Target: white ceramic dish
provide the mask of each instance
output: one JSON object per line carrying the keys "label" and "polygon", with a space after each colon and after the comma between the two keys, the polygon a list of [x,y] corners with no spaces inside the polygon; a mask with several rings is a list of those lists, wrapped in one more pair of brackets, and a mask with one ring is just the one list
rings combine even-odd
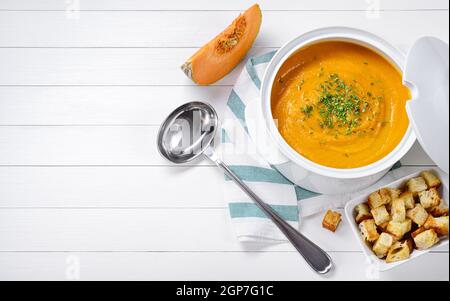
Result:
{"label": "white ceramic dish", "polygon": [[[368,187],[375,183],[389,171],[393,165],[403,157],[410,150],[416,139],[413,129],[409,127],[403,139],[391,153],[377,162],[365,167],[353,169],[338,169],[322,166],[303,157],[288,145],[279,132],[273,119],[271,108],[271,97],[272,85],[279,70],[286,60],[303,47],[325,41],[345,41],[354,43],[364,46],[377,52],[403,71],[405,66],[405,55],[382,39],[370,33],[356,29],[338,27],[321,29],[307,33],[293,40],[280,49],[269,64],[262,82],[261,93],[261,102],[253,108],[256,112],[254,119],[265,121],[263,126],[248,127],[252,138],[265,136],[270,138],[265,140],[255,139],[258,150],[269,162],[273,166],[292,182],[306,189],[323,194],[338,194],[358,191]],[[257,133],[261,131],[265,133]]]}
{"label": "white ceramic dish", "polygon": [[[442,238],[440,242],[431,249],[422,251],[414,250],[410,258],[408,260],[387,264],[385,260],[377,258],[371,249],[364,240],[361,235],[357,224],[355,221],[355,215],[354,208],[358,205],[367,202],[368,198],[368,195],[363,195],[347,203],[345,210],[346,218],[357,240],[368,260],[377,267],[379,271],[386,271],[392,269],[417,258],[435,249],[449,244],[449,240],[448,237]],[[441,179],[443,183],[440,189],[440,192],[447,205],[449,201],[449,195],[448,176],[442,170],[435,168],[437,169],[425,169],[428,170],[433,170]],[[399,188],[403,187],[407,180],[419,176],[421,172],[417,172],[385,186],[391,188]]]}

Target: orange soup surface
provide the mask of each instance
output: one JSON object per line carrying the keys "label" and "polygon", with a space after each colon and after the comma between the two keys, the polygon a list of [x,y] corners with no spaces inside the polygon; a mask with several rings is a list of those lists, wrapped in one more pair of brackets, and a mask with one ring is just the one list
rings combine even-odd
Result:
{"label": "orange soup surface", "polygon": [[402,84],[402,74],[397,68],[381,55],[367,48],[348,42],[321,42],[300,50],[286,61],[278,73],[273,87],[271,99],[272,112],[280,133],[288,144],[302,156],[320,165],[335,168],[347,169],[367,166],[385,157],[401,142],[409,126],[405,105],[411,95],[409,89]]}

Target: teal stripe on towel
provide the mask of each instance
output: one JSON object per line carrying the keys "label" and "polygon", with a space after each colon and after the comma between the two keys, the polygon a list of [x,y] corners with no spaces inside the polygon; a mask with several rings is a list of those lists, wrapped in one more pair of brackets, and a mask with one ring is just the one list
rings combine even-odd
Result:
{"label": "teal stripe on towel", "polygon": [[261,81],[254,67],[254,66],[267,63],[270,62],[273,57],[276,53],[276,51],[275,51],[268,53],[261,56],[252,58],[247,62],[246,67],[247,72],[255,85],[258,89],[261,89]]}
{"label": "teal stripe on towel", "polygon": [[260,90],[261,86],[261,82],[254,67],[253,60],[254,59],[250,59],[247,63],[246,65],[246,69],[255,86]]}
{"label": "teal stripe on towel", "polygon": [[[232,218],[245,218],[249,217],[262,218],[268,218],[255,204],[251,203],[230,203],[229,206],[230,214]],[[288,221],[297,222],[299,219],[298,207],[296,206],[270,205],[284,220]]]}
{"label": "teal stripe on towel", "polygon": [[313,192],[310,191],[302,188],[298,186],[295,186],[295,191],[297,198],[297,200],[303,200],[315,197],[320,195],[320,194]]}
{"label": "teal stripe on towel", "polygon": [[402,167],[402,165],[400,161],[399,161],[391,168],[390,172],[391,171],[398,169]]}
{"label": "teal stripe on towel", "polygon": [[257,57],[255,57],[252,59],[252,63],[254,66],[267,63],[270,62],[276,53],[276,51],[274,51]]}
{"label": "teal stripe on towel", "polygon": [[245,116],[245,105],[241,99],[233,89],[230,94],[227,105],[233,113],[239,120],[247,133],[248,133],[248,130],[246,125]]}
{"label": "teal stripe on towel", "polygon": [[[249,182],[260,182],[281,184],[292,185],[292,183],[290,182],[275,170],[263,168],[252,166],[239,166],[235,165],[229,167],[241,180]],[[229,181],[231,179],[225,178]]]}
{"label": "teal stripe on towel", "polygon": [[221,142],[224,143],[231,143],[231,140],[229,136],[225,130],[226,129],[222,129],[221,134]]}

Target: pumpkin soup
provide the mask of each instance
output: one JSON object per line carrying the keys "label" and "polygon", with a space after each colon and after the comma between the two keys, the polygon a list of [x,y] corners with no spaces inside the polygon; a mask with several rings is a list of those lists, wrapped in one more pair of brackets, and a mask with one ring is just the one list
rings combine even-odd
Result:
{"label": "pumpkin soup", "polygon": [[367,166],[385,157],[400,143],[406,132],[409,124],[405,106],[411,92],[402,83],[402,73],[381,55],[365,47],[348,42],[338,42],[330,41],[312,45],[298,51],[285,62],[278,73],[273,87],[271,102],[273,117],[278,125],[279,132],[291,147],[307,159],[324,166],[346,169]]}

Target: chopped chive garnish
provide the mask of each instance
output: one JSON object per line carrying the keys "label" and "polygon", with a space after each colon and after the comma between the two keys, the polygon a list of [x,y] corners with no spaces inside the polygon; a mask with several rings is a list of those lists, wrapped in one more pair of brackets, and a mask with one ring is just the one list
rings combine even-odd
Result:
{"label": "chopped chive garnish", "polygon": [[300,110],[309,118],[312,116],[314,109],[315,108],[311,105],[307,105]]}

